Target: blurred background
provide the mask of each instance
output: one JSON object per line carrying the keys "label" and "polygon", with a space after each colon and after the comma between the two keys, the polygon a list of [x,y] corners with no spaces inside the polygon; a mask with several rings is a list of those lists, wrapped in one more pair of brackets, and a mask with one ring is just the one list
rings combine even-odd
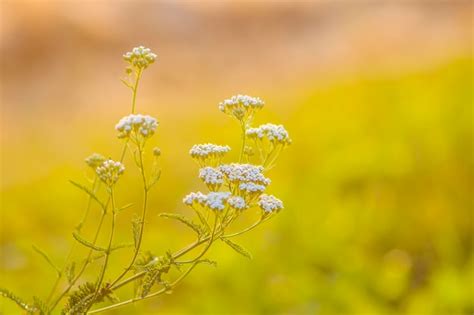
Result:
{"label": "blurred background", "polygon": [[[197,166],[186,153],[193,144],[206,142],[223,143],[239,148],[239,125],[218,111],[217,103],[237,93],[259,96],[267,102],[255,123],[284,123],[294,141],[271,172],[270,192],[284,200],[285,210],[272,220],[237,241],[255,255],[251,262],[220,243],[211,250],[209,257],[218,261],[218,267],[199,266],[173,294],[119,309],[114,314],[474,314],[473,207],[473,50],[473,4],[469,1],[320,1],[316,2],[150,1],[0,1],[1,127],[1,285],[26,298],[48,295],[56,273],[32,249],[33,244],[46,251],[61,266],[73,241],[70,233],[81,217],[87,198],[67,181],[87,182],[88,171],[83,159],[94,151],[117,159],[122,146],[113,127],[130,109],[130,92],[118,80],[125,75],[122,54],[141,43],[158,53],[158,60],[144,74],[138,97],[138,111],[158,117],[160,124],[154,143],[162,149],[162,180],[152,192],[144,246],[156,254],[180,248],[193,240],[193,234],[181,226],[157,216],[161,212],[191,213],[180,202],[189,191],[203,189],[197,177]],[[137,171],[129,170],[119,188],[121,204],[141,199]],[[140,202],[120,216],[118,241],[131,241],[130,217],[139,210]],[[114,255],[112,273],[118,273],[131,254],[124,250]],[[18,314],[15,304],[1,299],[1,314]],[[100,211],[95,207],[84,233],[90,236]],[[256,219],[256,213],[249,213],[242,225]],[[84,279],[94,280],[95,268],[91,268]],[[118,296],[129,297],[132,289],[122,289]]]}

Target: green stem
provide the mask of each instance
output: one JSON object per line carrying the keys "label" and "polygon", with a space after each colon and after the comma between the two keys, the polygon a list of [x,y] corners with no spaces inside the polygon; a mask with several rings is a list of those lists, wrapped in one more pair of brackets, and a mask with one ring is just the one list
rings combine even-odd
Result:
{"label": "green stem", "polygon": [[141,76],[143,70],[141,68],[137,71],[136,76],[136,78],[135,83],[132,90],[132,108],[131,113],[133,114],[135,113],[136,103],[136,99],[138,87]]}
{"label": "green stem", "polygon": [[147,210],[148,196],[148,187],[143,158],[143,152],[142,148],[138,144],[139,156],[140,170],[143,183],[144,196],[143,203],[142,215],[140,220],[141,222],[140,231],[138,241],[132,258],[129,264],[121,274],[112,282],[111,286],[113,286],[125,276],[132,268],[139,254],[142,242],[145,223],[145,219]]}
{"label": "green stem", "polygon": [[99,278],[97,282],[96,288],[92,302],[90,306],[94,303],[94,301],[97,297],[101,288],[102,283],[105,276],[106,270],[107,269],[110,256],[110,253],[114,236],[115,230],[116,212],[116,208],[113,188],[111,186],[110,191],[110,197],[112,205],[112,215],[111,230],[108,243],[107,250],[105,253],[105,259]]}
{"label": "green stem", "polygon": [[196,262],[184,273],[177,279],[168,287],[163,288],[156,292],[150,294],[144,297],[138,297],[131,299],[118,303],[101,308],[88,312],[86,313],[89,314],[94,314],[114,309],[142,300],[147,299],[161,295],[165,293],[171,288],[173,288],[179,284],[194,268],[197,264],[197,262]]}
{"label": "green stem", "polygon": [[239,160],[239,163],[242,163],[243,158],[245,149],[246,139],[246,122],[243,120],[241,120],[242,138],[242,143]]}
{"label": "green stem", "polygon": [[[79,279],[82,275],[89,264],[93,251],[93,249],[90,249],[87,257],[85,261],[80,270],[76,276],[61,294],[57,297],[50,310],[52,311],[57,305],[65,295],[66,295]],[[102,214],[97,228],[95,234],[92,244],[95,245],[97,242],[98,237],[102,228],[106,213],[104,211]]]}

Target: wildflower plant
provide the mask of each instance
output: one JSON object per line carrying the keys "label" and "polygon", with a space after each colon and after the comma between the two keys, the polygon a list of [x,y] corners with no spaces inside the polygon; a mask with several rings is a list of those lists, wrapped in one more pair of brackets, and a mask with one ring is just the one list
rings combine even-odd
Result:
{"label": "wildflower plant", "polygon": [[[156,59],[156,55],[147,48],[140,46],[122,56],[128,64],[126,70],[127,78],[121,81],[131,90],[132,96],[131,112],[116,124],[117,137],[123,141],[122,153],[117,160],[95,153],[84,159],[95,175],[89,186],[74,182],[70,182],[88,196],[88,202],[81,221],[73,232],[74,244],[65,260],[64,264],[60,269],[42,250],[36,249],[56,271],[57,276],[49,295],[43,299],[34,297],[32,302],[27,302],[5,289],[0,289],[0,294],[14,302],[27,313],[49,314],[61,308],[61,314],[92,314],[111,310],[125,305],[171,292],[199,263],[216,264],[206,257],[209,248],[216,243],[221,243],[250,259],[252,254],[231,239],[250,231],[276,215],[283,207],[282,201],[266,192],[271,181],[265,173],[274,165],[281,151],[291,143],[288,132],[281,125],[265,124],[258,127],[251,127],[254,115],[264,107],[264,102],[259,98],[243,95],[233,96],[217,105],[220,110],[239,122],[241,129],[242,144],[237,161],[224,163],[231,151],[230,146],[207,143],[194,145],[188,153],[200,166],[197,175],[203,182],[206,192],[189,192],[181,202],[195,214],[194,218],[172,213],[160,213],[161,217],[180,221],[196,233],[196,241],[176,251],[170,250],[160,256],[141,248],[148,211],[148,198],[152,188],[159,180],[161,173],[158,162],[162,153],[158,147],[149,147],[158,126],[158,120],[152,116],[136,113],[136,98],[139,82],[143,73]],[[143,193],[140,211],[132,221],[133,239],[131,244],[117,244],[115,240],[116,226],[120,212],[133,204],[119,205],[115,196],[115,188],[126,174],[124,160],[126,153],[131,155],[140,174]],[[130,258],[120,274],[112,274],[109,269],[114,251],[131,249]],[[256,222],[238,231],[232,226],[236,219],[253,209],[261,214]],[[128,284],[135,288],[133,297],[120,301],[114,293]],[[86,222],[93,202],[100,206],[101,212],[99,222]],[[99,270],[93,282],[83,281],[84,272],[93,265],[97,265]],[[85,259],[73,260],[73,253],[78,245],[88,248]],[[86,223],[96,225],[92,236],[83,235],[82,228]],[[153,165],[146,165],[144,157],[147,152],[153,156]],[[252,157],[250,153],[256,149],[260,156]],[[179,275],[174,278],[171,269],[176,269]],[[103,245],[99,240],[105,235],[107,240]],[[102,301],[109,304],[97,307]],[[107,223],[110,227],[103,229]]]}

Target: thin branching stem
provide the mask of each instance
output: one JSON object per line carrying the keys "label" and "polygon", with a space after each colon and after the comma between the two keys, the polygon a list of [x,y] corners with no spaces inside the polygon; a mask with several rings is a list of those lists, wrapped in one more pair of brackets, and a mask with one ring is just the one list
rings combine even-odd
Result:
{"label": "thin branching stem", "polygon": [[132,106],[131,113],[133,114],[135,113],[136,103],[136,99],[138,87],[141,76],[143,70],[140,68],[136,73],[136,78],[135,83],[132,89]]}
{"label": "thin branching stem", "polygon": [[198,262],[195,262],[178,278],[172,283],[168,286],[157,291],[149,294],[144,297],[138,297],[134,298],[121,302],[101,308],[87,312],[87,314],[94,314],[118,308],[135,302],[154,297],[164,294],[171,289],[175,287],[194,269]]}
{"label": "thin branching stem", "polygon": [[[110,196],[112,207],[112,208],[111,231],[109,237],[109,239],[107,249],[105,253],[105,260],[101,270],[99,278],[96,285],[96,289],[92,301],[94,301],[98,295],[101,289],[102,283],[107,269],[110,256],[111,252],[112,244],[115,232],[116,210],[116,206],[113,187],[110,187]],[[92,302],[91,305],[89,306],[92,306]]]}
{"label": "thin branching stem", "polygon": [[[61,279],[65,272],[67,266],[77,245],[77,241],[74,241],[65,260],[63,267],[58,275],[54,284],[47,298],[46,303],[50,302],[59,284]],[[91,208],[92,202],[92,196],[89,195],[87,201],[86,207],[82,219],[76,227],[77,232],[80,232],[89,214]],[[98,183],[97,176],[95,176],[91,188],[94,194],[98,188]]]}
{"label": "thin branching stem", "polygon": [[138,143],[139,157],[139,166],[142,179],[143,183],[143,193],[144,191],[142,214],[140,220],[140,230],[138,240],[135,249],[134,253],[130,262],[123,272],[112,282],[111,286],[112,286],[122,279],[132,268],[140,252],[142,242],[146,216],[148,199],[148,186],[143,157],[144,154],[142,146]]}
{"label": "thin branching stem", "polygon": [[242,163],[245,149],[246,141],[246,124],[245,120],[242,119],[240,122],[241,126],[242,138],[242,143],[240,152],[239,163]]}

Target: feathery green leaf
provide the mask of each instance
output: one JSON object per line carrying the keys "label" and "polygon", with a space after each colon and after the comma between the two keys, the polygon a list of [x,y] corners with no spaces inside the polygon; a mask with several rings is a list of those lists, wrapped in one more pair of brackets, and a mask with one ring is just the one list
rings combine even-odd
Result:
{"label": "feathery green leaf", "polygon": [[48,264],[55,270],[59,277],[61,274],[61,270],[55,265],[50,257],[42,250],[36,246],[34,245],[32,245],[32,247],[39,255],[43,257]]}
{"label": "feathery green leaf", "polygon": [[107,250],[107,249],[97,246],[81,237],[77,232],[73,232],[73,236],[78,242],[87,247],[94,250],[98,251],[102,251],[106,252]]}
{"label": "feathery green leaf", "polygon": [[241,246],[233,242],[228,239],[221,237],[220,239],[232,248],[237,252],[246,257],[249,259],[252,259],[252,257],[251,253]]}
{"label": "feathery green leaf", "polygon": [[186,217],[182,215],[178,214],[170,213],[162,213],[158,216],[180,221],[181,222],[186,225],[192,229],[199,235],[201,235],[203,232],[202,227],[199,225],[195,223]]}
{"label": "feathery green leaf", "polygon": [[95,194],[94,192],[82,185],[71,180],[70,179],[70,183],[86,193],[94,200],[100,205],[104,212],[106,211],[106,205],[102,202],[99,199]]}

